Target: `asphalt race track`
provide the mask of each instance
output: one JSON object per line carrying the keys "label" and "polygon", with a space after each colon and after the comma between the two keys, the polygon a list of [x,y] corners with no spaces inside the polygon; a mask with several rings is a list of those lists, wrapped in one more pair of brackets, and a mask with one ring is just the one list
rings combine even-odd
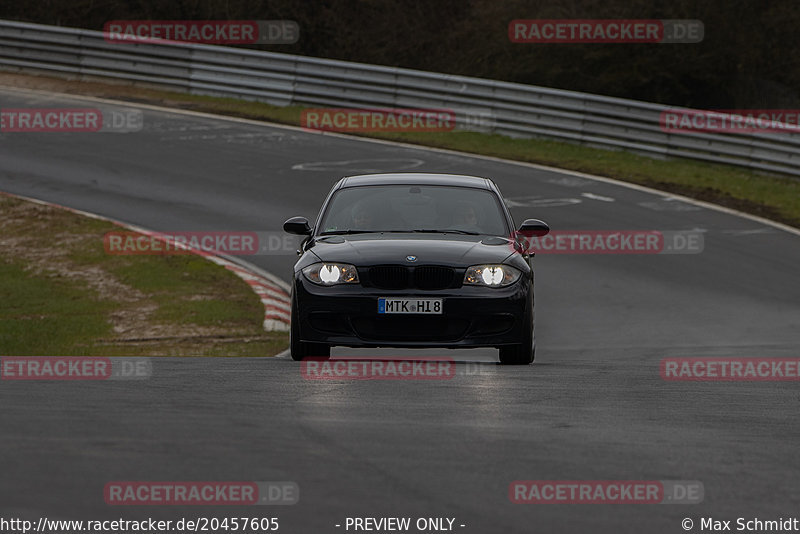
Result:
{"label": "asphalt race track", "polygon": [[[330,186],[342,175],[384,171],[431,171],[491,176],[511,203],[514,219],[542,218],[554,229],[603,230],[702,230],[705,248],[701,254],[641,255],[540,255],[536,256],[537,359],[531,367],[499,367],[495,350],[414,352],[419,356],[457,356],[460,373],[445,381],[309,381],[291,359],[155,359],[151,380],[120,382],[2,382],[0,393],[0,516],[73,519],[216,517],[279,517],[281,533],[343,533],[346,517],[455,517],[454,530],[465,533],[598,532],[684,532],[680,521],[691,517],[698,532],[700,517],[776,519],[797,514],[800,503],[798,382],[671,382],[661,379],[658,363],[666,357],[800,357],[800,236],[747,219],[631,188],[522,165],[292,129],[144,109],[144,130],[134,133],[0,133],[0,190],[82,209],[157,230],[233,230],[276,231],[292,215],[314,216]],[[297,505],[253,507],[111,507],[103,501],[103,488],[108,481],[295,481],[300,487]],[[572,505],[512,504],[508,486],[514,480],[692,480],[704,483],[704,501],[695,505]],[[89,106],[85,100],[1,90],[3,107]],[[251,262],[288,280],[294,254],[251,256]],[[393,352],[335,349],[334,355],[387,356]]]}

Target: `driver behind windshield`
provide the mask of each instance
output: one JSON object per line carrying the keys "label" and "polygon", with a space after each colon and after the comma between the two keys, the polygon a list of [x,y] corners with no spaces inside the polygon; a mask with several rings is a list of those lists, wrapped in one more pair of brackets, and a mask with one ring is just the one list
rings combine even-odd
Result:
{"label": "driver behind windshield", "polygon": [[463,201],[459,201],[454,204],[453,213],[452,228],[455,229],[472,232],[480,232],[477,213],[474,205],[469,202]]}
{"label": "driver behind windshield", "polygon": [[370,210],[364,204],[356,204],[353,208],[351,214],[352,223],[350,229],[367,230],[374,230],[373,225],[374,219]]}

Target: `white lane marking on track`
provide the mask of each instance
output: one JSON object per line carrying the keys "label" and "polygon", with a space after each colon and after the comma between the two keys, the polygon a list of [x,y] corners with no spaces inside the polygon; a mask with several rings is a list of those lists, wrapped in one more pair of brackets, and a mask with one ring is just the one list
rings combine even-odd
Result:
{"label": "white lane marking on track", "polygon": [[415,168],[425,164],[424,160],[405,158],[394,158],[382,159],[369,159],[302,163],[291,166],[292,170],[313,171],[338,171],[351,173],[356,172],[364,173],[373,172],[385,172],[388,170],[399,170]]}
{"label": "white lane marking on track", "polygon": [[639,206],[658,211],[696,211],[701,209],[700,206],[689,204],[682,202],[673,202],[676,198],[667,198],[656,201],[650,201],[637,203]]}
{"label": "white lane marking on track", "polygon": [[603,196],[587,192],[583,192],[585,193],[581,193],[581,196],[587,198],[595,200],[603,201],[608,202],[613,202],[616,200],[615,199],[611,197]]}
{"label": "white lane marking on track", "polygon": [[562,176],[564,177],[551,178],[547,178],[543,181],[553,184],[568,187],[582,187],[587,186],[593,183],[592,181],[587,179],[579,178],[568,176]]}
{"label": "white lane marking on track", "polygon": [[[711,210],[758,222],[800,237],[800,229],[761,217],[711,203],[662,191],[648,187],[601,176],[539,164],[511,160],[498,157],[467,153],[454,150],[424,146],[385,140],[354,136],[341,133],[307,129],[299,126],[294,126],[259,120],[241,118],[196,111],[174,109],[155,105],[127,102],[118,100],[32,89],[21,89],[10,86],[0,85],[0,90],[17,93],[29,97],[34,93],[46,98],[60,98],[128,106],[165,113],[198,117],[301,132],[305,134],[327,136],[389,146],[396,148],[400,147],[415,150],[468,158],[539,170],[613,185],[665,198],[669,198]],[[259,269],[263,273],[267,272]]]}
{"label": "white lane marking on track", "polygon": [[729,230],[723,230],[722,233],[725,234],[737,236],[751,235],[762,234],[774,234],[775,230],[771,228],[759,228],[757,229]]}
{"label": "white lane marking on track", "polygon": [[574,198],[541,198],[537,196],[525,196],[521,197],[515,197],[503,198],[509,208],[520,207],[534,207],[543,208],[568,206],[578,204],[582,202],[580,199]]}

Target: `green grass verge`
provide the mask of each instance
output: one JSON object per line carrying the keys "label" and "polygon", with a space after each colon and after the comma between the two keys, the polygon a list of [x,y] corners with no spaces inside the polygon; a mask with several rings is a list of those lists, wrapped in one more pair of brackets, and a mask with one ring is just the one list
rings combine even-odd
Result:
{"label": "green grass verge", "polygon": [[0,311],[0,355],[72,355],[83,354],[87,347],[87,341],[107,335],[111,328],[104,315],[113,309],[109,303],[96,298],[88,289],[85,284],[29,275],[21,264],[4,261],[0,266],[0,297],[4,301]]}
{"label": "green grass verge", "polygon": [[288,344],[286,333],[266,333],[262,329],[263,307],[249,286],[229,271],[196,255],[160,256],[118,256],[105,254],[102,235],[120,228],[109,223],[8,197],[0,197],[0,222],[3,228],[0,254],[0,355],[207,356],[271,356],[285,349]]}

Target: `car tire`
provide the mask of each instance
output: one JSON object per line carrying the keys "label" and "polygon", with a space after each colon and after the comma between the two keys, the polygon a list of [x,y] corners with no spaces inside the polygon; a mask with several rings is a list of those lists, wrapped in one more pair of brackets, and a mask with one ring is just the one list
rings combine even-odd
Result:
{"label": "car tire", "polygon": [[291,358],[296,361],[300,361],[306,358],[323,359],[330,359],[330,346],[324,343],[300,342],[299,327],[299,322],[296,301],[292,299],[290,326],[290,350]]}
{"label": "car tire", "polygon": [[523,343],[509,346],[503,346],[499,348],[499,359],[501,364],[506,365],[527,365],[533,363],[535,359],[535,341],[533,328],[534,328],[532,320],[530,326],[523,337]]}
{"label": "car tire", "polygon": [[506,365],[527,365],[533,363],[535,356],[535,348],[533,345],[523,344],[513,345],[499,348],[499,359],[501,364]]}

